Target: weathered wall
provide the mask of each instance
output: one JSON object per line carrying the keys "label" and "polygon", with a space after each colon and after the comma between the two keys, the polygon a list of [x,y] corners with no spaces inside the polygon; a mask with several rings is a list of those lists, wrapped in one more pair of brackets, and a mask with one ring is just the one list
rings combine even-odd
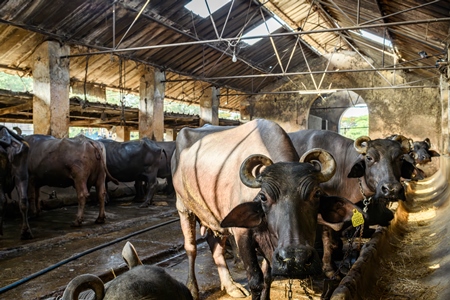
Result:
{"label": "weathered wall", "polygon": [[[371,138],[377,138],[387,136],[394,133],[399,133],[416,140],[422,140],[428,136],[437,150],[441,150],[441,136],[442,108],[439,88],[421,88],[401,89],[388,89],[360,90],[356,91],[364,100],[369,110],[369,133]],[[257,97],[251,104],[250,114],[252,119],[257,118],[266,118],[277,122],[288,132],[307,128],[307,121],[310,108],[317,95],[280,94],[268,94]],[[389,87],[421,79],[402,72],[384,71],[386,72],[369,72],[326,74],[319,89],[330,89],[365,87]],[[272,92],[300,90],[314,90],[322,79],[322,75],[316,75],[312,77],[308,75],[293,77],[270,87]],[[327,70],[340,69],[370,69],[369,65],[355,53],[333,54],[333,64],[329,66]],[[310,66],[315,66],[315,70],[325,70],[327,64],[323,62],[310,62]],[[430,81],[424,81],[423,85],[430,85]]]}

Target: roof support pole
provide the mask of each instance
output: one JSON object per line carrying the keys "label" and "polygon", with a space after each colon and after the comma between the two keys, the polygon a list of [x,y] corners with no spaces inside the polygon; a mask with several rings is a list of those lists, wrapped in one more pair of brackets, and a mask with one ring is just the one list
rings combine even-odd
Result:
{"label": "roof support pole", "polygon": [[205,89],[200,99],[200,127],[208,123],[212,125],[219,125],[218,110],[219,105],[219,101],[220,89],[213,86]]}
{"label": "roof support pole", "polygon": [[70,112],[69,89],[70,80],[69,67],[69,60],[59,58],[62,56],[70,54],[70,47],[66,45],[61,47],[59,43],[54,41],[46,41],[37,48],[33,56],[33,89],[34,93],[33,106],[33,119],[34,133],[52,135],[57,138],[67,137],[69,130]]}
{"label": "roof support pole", "polygon": [[164,81],[165,77],[165,73],[155,68],[151,68],[147,66],[142,66],[141,68],[140,93],[139,116],[139,134],[140,138],[146,137],[158,141],[163,141],[164,135],[164,105],[165,85]]}

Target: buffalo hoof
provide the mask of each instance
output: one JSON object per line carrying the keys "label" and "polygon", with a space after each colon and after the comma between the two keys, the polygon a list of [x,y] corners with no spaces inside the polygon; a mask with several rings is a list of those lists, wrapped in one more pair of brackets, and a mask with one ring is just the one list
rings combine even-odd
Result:
{"label": "buffalo hoof", "polygon": [[27,231],[22,232],[21,235],[21,240],[28,240],[33,239],[33,236],[31,232],[27,230]]}
{"label": "buffalo hoof", "polygon": [[229,286],[225,287],[225,289],[228,295],[234,298],[244,298],[250,296],[250,294],[248,290],[246,289],[240,284],[233,281]]}
{"label": "buffalo hoof", "polygon": [[72,222],[71,227],[81,227],[82,225],[82,220],[78,219]]}
{"label": "buffalo hoof", "polygon": [[105,222],[105,218],[97,218],[95,221],[96,224],[104,224]]}
{"label": "buffalo hoof", "polygon": [[152,203],[150,202],[145,202],[138,207],[140,208],[145,208],[149,207]]}

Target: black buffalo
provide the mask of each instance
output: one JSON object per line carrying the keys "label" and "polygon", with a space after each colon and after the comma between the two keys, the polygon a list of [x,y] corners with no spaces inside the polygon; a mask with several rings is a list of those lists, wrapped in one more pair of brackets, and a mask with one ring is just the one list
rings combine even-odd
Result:
{"label": "black buffalo", "polygon": [[414,141],[401,135],[395,134],[394,135],[388,136],[387,139],[400,139],[404,140],[404,139],[408,140],[410,146],[410,150],[409,155],[413,158],[416,165],[424,165],[431,162],[432,157],[438,157],[441,155],[436,151],[431,149],[431,142],[429,138],[426,138],[422,141]]}
{"label": "black buffalo", "polygon": [[[195,275],[196,239],[195,224],[197,219],[209,233],[208,240],[223,288],[232,296],[239,297],[248,296],[247,291],[239,284],[232,280],[223,255],[226,238],[230,234],[234,235],[246,270],[253,299],[268,299],[270,294],[270,284],[273,276],[284,276],[292,278],[304,278],[310,275],[321,273],[321,263],[317,253],[313,247],[318,217],[324,222],[338,223],[350,219],[353,206],[349,201],[335,197],[327,197],[318,185],[331,179],[335,171],[335,161],[329,153],[320,149],[315,149],[307,154],[299,161],[299,157],[286,133],[275,123],[265,120],[254,120],[238,127],[216,132],[218,128],[199,128],[202,137],[193,142],[189,139],[194,129],[182,130],[178,133],[176,153],[172,160],[173,179],[181,225],[185,239],[185,247],[189,260],[189,272],[187,285],[195,299],[198,299],[198,287]],[[257,251],[263,255],[265,262],[261,270],[258,262]]]}
{"label": "black buffalo", "polygon": [[21,137],[11,130],[4,126],[0,125],[0,235],[3,235],[3,226],[4,210],[7,199],[6,200],[6,195],[10,195],[13,189],[16,188],[19,199],[19,206],[22,217],[21,239],[31,239],[33,236],[28,221],[28,205],[29,207],[27,190],[28,180],[28,170],[27,161],[29,153],[29,147],[22,137]]}
{"label": "black buffalo", "polygon": [[[358,203],[367,210],[368,218],[365,224],[366,226],[378,224],[386,227],[393,218],[393,212],[386,207],[387,202],[405,200],[405,192],[400,178],[410,179],[417,178],[418,174],[413,161],[409,154],[409,144],[387,139],[378,139],[372,140],[368,137],[361,137],[355,140],[344,137],[335,132],[323,130],[302,130],[288,134],[297,152],[300,156],[311,148],[321,148],[330,152],[336,160],[336,175],[330,180],[320,185],[326,193],[346,198],[354,203]],[[332,234],[329,230],[324,230],[324,255],[323,260],[325,273],[331,277],[334,272],[331,260],[331,245],[329,241]]]}
{"label": "black buffalo", "polygon": [[65,187],[73,186],[76,190],[78,199],[78,210],[76,218],[72,225],[77,226],[82,226],[84,211],[86,201],[90,194],[90,188],[95,185],[99,206],[99,214],[95,222],[100,223],[105,223],[105,198],[106,194],[105,183],[106,177],[118,184],[118,183],[109,173],[106,164],[106,156],[103,144],[80,135],[74,138],[67,138],[59,139],[49,135],[34,134],[24,137],[25,141],[29,144],[30,148],[28,159],[28,171],[29,175],[28,188],[28,195],[33,208],[38,214],[40,210],[39,191],[42,186]]}
{"label": "black buffalo", "polygon": [[141,182],[147,182],[147,188],[143,200],[145,204],[151,204],[155,192],[157,188],[157,176],[159,168],[163,160],[167,161],[166,155],[162,148],[158,146],[155,142],[147,138],[143,138],[139,140],[120,142],[105,139],[99,140],[104,144],[106,151],[106,160],[108,169],[112,176],[121,182],[134,182],[136,191],[141,190]]}

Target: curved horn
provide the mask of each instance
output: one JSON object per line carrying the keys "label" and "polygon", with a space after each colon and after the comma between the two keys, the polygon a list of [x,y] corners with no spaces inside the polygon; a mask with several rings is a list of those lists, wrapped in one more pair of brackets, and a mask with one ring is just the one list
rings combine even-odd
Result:
{"label": "curved horn", "polygon": [[400,143],[402,147],[402,149],[404,153],[408,153],[413,150],[413,148],[412,143],[413,143],[411,139],[405,137],[405,136],[398,134],[400,135],[396,135],[394,139],[392,139]]}
{"label": "curved horn", "polygon": [[252,172],[255,167],[260,165],[263,166],[268,166],[273,164],[272,160],[266,156],[259,154],[249,156],[241,165],[240,170],[240,178],[243,184],[251,188],[259,188],[261,185],[256,179]]}
{"label": "curved horn", "polygon": [[325,182],[329,180],[334,176],[336,169],[336,163],[334,158],[329,152],[319,148],[314,148],[301,155],[300,162],[310,163],[315,160],[320,162],[321,168],[321,174],[318,179],[322,182]]}
{"label": "curved horn", "polygon": [[357,151],[357,152],[361,154],[365,154],[367,150],[367,143],[366,146],[361,145],[365,142],[367,142],[366,143],[371,140],[370,137],[366,136],[362,136],[358,138],[354,141],[354,147]]}
{"label": "curved horn", "polygon": [[431,148],[431,142],[429,138],[425,138],[424,142],[428,145],[428,148]]}
{"label": "curved horn", "polygon": [[76,277],[70,281],[65,290],[61,299],[64,300],[77,300],[80,293],[85,290],[92,289],[95,293],[95,299],[98,300],[104,299],[105,291],[104,285],[102,281],[98,276],[91,274],[83,274]]}
{"label": "curved horn", "polygon": [[139,257],[135,248],[128,240],[127,242],[123,248],[122,253],[122,257],[130,269],[131,269],[136,266],[141,265],[143,264]]}

